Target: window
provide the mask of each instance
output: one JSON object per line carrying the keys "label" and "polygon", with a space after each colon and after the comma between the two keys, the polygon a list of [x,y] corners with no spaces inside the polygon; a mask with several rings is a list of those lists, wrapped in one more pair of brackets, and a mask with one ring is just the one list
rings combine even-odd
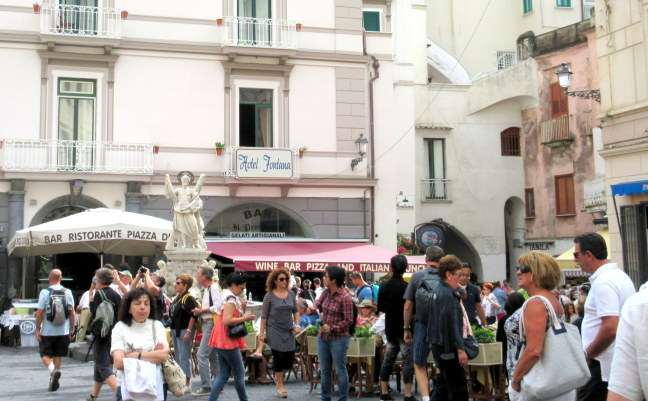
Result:
{"label": "window", "polygon": [[535,208],[534,189],[532,188],[525,188],[525,201],[526,217],[535,217]]}
{"label": "window", "polygon": [[449,182],[446,178],[445,153],[445,139],[425,139],[425,151],[428,162],[428,176],[426,180],[424,195],[427,200],[447,200],[448,196]]}
{"label": "window", "polygon": [[551,117],[556,118],[568,114],[568,106],[567,97],[564,93],[564,89],[560,86],[558,82],[554,82],[550,84]]}
{"label": "window", "polygon": [[567,7],[567,8],[571,7],[571,0],[556,0],[556,6],[559,7]]}
{"label": "window", "polygon": [[97,35],[97,22],[99,14],[97,0],[59,0],[58,13],[58,29],[60,33],[80,35]]}
{"label": "window", "polygon": [[568,174],[566,175],[561,175],[555,176],[555,185],[556,207],[556,216],[565,215],[576,215],[575,202],[574,189],[573,174]]}
{"label": "window", "polygon": [[532,0],[523,0],[523,13],[526,14],[532,11],[533,9]]}
{"label": "window", "polygon": [[497,51],[496,55],[497,59],[497,69],[502,70],[507,68],[517,63],[516,56],[516,52],[512,51]]}
{"label": "window", "polygon": [[520,129],[516,127],[511,127],[501,132],[501,152],[502,156],[520,156],[520,142],[519,133]]}
{"label": "window", "polygon": [[92,169],[94,147],[89,142],[95,141],[96,80],[89,79],[59,78],[57,94],[58,98],[58,165],[60,170],[81,169]]}
{"label": "window", "polygon": [[238,33],[239,45],[255,46],[261,44],[272,43],[272,25],[266,20],[272,18],[272,4],[271,0],[238,0],[237,6],[238,26]]}
{"label": "window", "polygon": [[363,13],[363,28],[367,31],[380,32],[380,11],[372,11],[364,10]]}
{"label": "window", "polygon": [[648,270],[645,263],[648,257],[647,236],[647,225],[648,205],[644,202],[638,205],[620,206],[621,237],[622,241],[623,259],[625,270],[628,274],[637,288],[648,279]]}
{"label": "window", "polygon": [[273,132],[273,89],[240,88],[239,97],[239,146],[244,147],[274,147]]}

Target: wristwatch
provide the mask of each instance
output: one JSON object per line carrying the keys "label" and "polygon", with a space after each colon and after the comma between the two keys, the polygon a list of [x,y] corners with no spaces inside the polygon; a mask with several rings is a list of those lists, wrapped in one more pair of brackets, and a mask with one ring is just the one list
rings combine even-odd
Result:
{"label": "wristwatch", "polygon": [[406,330],[410,331],[411,329],[411,327],[404,326],[403,329]]}

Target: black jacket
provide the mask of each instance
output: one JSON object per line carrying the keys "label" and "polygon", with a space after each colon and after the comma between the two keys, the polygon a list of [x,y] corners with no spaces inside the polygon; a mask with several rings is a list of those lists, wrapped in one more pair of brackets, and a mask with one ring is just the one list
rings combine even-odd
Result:
{"label": "black jacket", "polygon": [[430,306],[428,322],[427,341],[434,349],[438,351],[439,356],[444,359],[452,359],[458,349],[463,349],[463,314],[460,302],[460,295],[443,280],[435,289],[433,298]]}

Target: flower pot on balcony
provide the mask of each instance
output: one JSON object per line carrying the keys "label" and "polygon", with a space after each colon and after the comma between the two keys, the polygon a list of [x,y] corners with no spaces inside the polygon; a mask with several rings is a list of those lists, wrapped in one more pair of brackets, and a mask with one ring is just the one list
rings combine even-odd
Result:
{"label": "flower pot on balcony", "polygon": [[160,149],[161,148],[157,145],[154,145],[153,148],[153,152],[154,154],[158,154]]}
{"label": "flower pot on balcony", "polygon": [[224,25],[223,24],[223,20],[222,18],[218,18],[216,21],[218,26]]}
{"label": "flower pot on balcony", "polygon": [[224,149],[221,149],[217,148],[216,151],[217,156],[222,156],[223,150]]}
{"label": "flower pot on balcony", "polygon": [[123,10],[122,12],[121,10],[121,18],[122,20],[126,20],[127,19],[129,14],[128,11]]}
{"label": "flower pot on balcony", "polygon": [[302,159],[304,154],[304,151],[299,151],[299,158]]}
{"label": "flower pot on balcony", "polygon": [[302,29],[302,25],[301,23],[297,23],[296,25],[296,29],[297,31],[301,31]]}
{"label": "flower pot on balcony", "polygon": [[39,14],[41,9],[41,5],[39,4],[33,4],[33,11],[34,13]]}

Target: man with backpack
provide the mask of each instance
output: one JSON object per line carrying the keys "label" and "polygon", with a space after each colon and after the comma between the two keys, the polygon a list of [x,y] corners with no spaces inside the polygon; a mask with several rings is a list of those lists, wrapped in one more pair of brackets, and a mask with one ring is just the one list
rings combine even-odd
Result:
{"label": "man with backpack", "polygon": [[439,261],[444,255],[443,249],[436,246],[431,246],[426,249],[426,263],[428,267],[412,275],[404,295],[405,302],[403,314],[404,318],[404,341],[413,344],[413,356],[415,375],[422,401],[430,401],[429,380],[427,372],[427,360],[429,349],[426,340],[428,320],[429,302],[432,298],[433,292],[439,282],[438,271]]}
{"label": "man with backpack", "polygon": [[49,391],[56,391],[59,387],[59,380],[61,376],[61,357],[67,356],[70,342],[74,337],[75,318],[74,301],[71,291],[61,286],[62,274],[59,269],[52,269],[48,277],[49,287],[40,291],[36,319],[36,338],[39,343],[39,349],[42,362],[50,372]]}
{"label": "man with backpack", "polygon": [[352,282],[355,287],[355,297],[357,300],[357,304],[361,304],[363,300],[368,299],[374,302],[373,286],[365,282],[363,278],[361,273],[357,272],[352,272],[349,276]]}
{"label": "man with backpack", "polygon": [[110,352],[111,344],[111,335],[112,329],[117,321],[117,315],[122,297],[110,287],[113,282],[114,275],[109,268],[101,268],[96,271],[95,276],[97,278],[96,289],[90,303],[90,309],[92,316],[90,326],[90,330],[93,335],[92,345],[95,363],[94,368],[94,379],[93,389],[86,401],[96,401],[104,383],[108,384],[112,391],[116,392],[118,384],[115,374],[113,370]]}

